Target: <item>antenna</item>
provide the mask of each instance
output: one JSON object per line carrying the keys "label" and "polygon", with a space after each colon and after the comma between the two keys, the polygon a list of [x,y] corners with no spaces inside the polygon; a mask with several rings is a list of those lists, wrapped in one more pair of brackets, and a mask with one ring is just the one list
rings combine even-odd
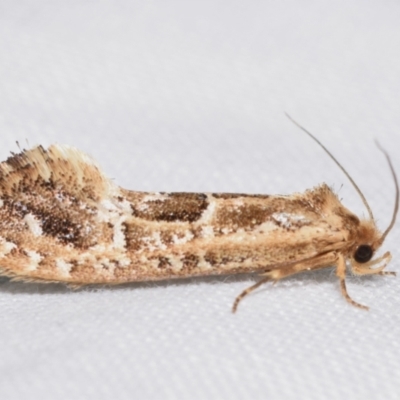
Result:
{"label": "antenna", "polygon": [[375,141],[376,144],[378,148],[382,151],[386,158],[388,162],[395,184],[396,193],[395,202],[392,218],[390,223],[388,227],[384,232],[380,240],[382,244],[383,242],[395,223],[399,207],[399,196],[400,198],[399,189],[399,185],[396,173],[392,164],[390,157],[386,151],[381,146],[378,142],[379,141]]}
{"label": "antenna", "polygon": [[[317,143],[329,156],[337,165],[347,177],[350,181],[360,196],[364,204],[367,209],[370,219],[374,221],[373,213],[364,195],[358,186],[353,179],[341,164],[337,160],[332,154],[316,137],[294,120],[290,115],[285,112],[285,114],[289,119],[291,121],[298,127],[303,131]],[[399,196],[399,190],[396,176],[389,157],[383,149],[378,147],[383,151],[387,158],[396,182],[397,193],[395,210],[391,224],[388,229],[384,232],[383,239],[392,227],[394,223],[398,208]]]}

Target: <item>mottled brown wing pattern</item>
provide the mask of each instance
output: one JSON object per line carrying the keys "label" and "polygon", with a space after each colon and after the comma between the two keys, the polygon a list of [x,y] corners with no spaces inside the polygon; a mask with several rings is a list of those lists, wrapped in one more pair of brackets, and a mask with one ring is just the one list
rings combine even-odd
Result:
{"label": "mottled brown wing pattern", "polygon": [[287,196],[278,196],[214,193],[142,193],[122,189],[106,178],[92,159],[73,148],[55,145],[46,150],[40,146],[13,156],[0,165],[0,267],[5,275],[24,280],[58,281],[75,284],[112,283],[204,275],[264,271],[282,264],[313,257],[324,252],[342,251],[353,242],[359,223],[359,219],[341,205],[335,194],[325,184],[304,193]]}

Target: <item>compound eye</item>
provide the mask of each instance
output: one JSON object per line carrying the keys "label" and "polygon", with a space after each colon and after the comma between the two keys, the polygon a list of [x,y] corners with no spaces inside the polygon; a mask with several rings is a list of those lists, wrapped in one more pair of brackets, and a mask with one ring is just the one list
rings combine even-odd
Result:
{"label": "compound eye", "polygon": [[371,259],[373,255],[373,250],[371,246],[369,245],[360,245],[357,249],[354,255],[354,258],[356,262],[361,263],[365,263],[371,260]]}

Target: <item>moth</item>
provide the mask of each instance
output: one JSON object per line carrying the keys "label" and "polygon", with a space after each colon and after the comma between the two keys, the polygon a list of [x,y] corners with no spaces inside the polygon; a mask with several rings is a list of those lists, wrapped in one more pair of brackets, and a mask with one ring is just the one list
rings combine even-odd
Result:
{"label": "moth", "polygon": [[323,145],[309,132],[305,131],[326,151],[345,173],[361,197],[368,211],[369,219],[359,218],[341,204],[336,194],[325,183],[305,192],[288,195],[258,195],[223,193],[188,193],[140,192],[123,189],[106,177],[93,159],[76,149],[65,145],[53,145],[46,149],[40,146],[13,155],[0,164],[0,274],[16,280],[40,282],[62,282],[73,287],[91,284],[110,284],[212,275],[255,273],[261,275],[261,280],[238,295],[232,307],[235,312],[241,299],[265,282],[278,280],[302,272],[334,267],[341,286],[341,292],[348,302],[357,307],[368,308],[351,299],[346,289],[346,262],[355,275],[380,275],[395,274],[384,270],[391,257],[389,252],[373,259],[395,222],[399,204],[399,187],[394,169],[387,153],[383,150],[389,164],[396,187],[396,201],[391,222],[383,234],[378,230],[371,210],[363,194],[350,176]]}

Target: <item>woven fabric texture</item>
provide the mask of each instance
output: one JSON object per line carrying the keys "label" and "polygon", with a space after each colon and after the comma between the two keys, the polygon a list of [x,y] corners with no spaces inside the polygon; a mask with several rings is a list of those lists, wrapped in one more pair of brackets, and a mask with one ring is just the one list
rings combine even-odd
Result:
{"label": "woven fabric texture", "polygon": [[[367,212],[346,177],[319,147],[285,117],[285,111],[313,132],[349,171],[366,196],[382,229],[389,225],[394,203],[394,186],[386,161],[373,142],[375,137],[389,152],[400,176],[400,74],[400,6],[399,2],[321,1],[246,2],[219,0],[195,2],[168,1],[3,1],[0,6],[0,103],[1,161],[20,147],[66,143],[89,153],[118,184],[129,189],[152,191],[230,192],[275,194],[299,192],[323,182],[332,186],[347,207],[362,217]],[[391,277],[348,277],[348,290],[355,300],[372,307],[369,312],[354,308],[343,300],[333,268],[301,275],[264,287],[244,300],[235,316],[230,312],[234,297],[257,279],[249,275],[132,284],[109,288],[84,288],[73,292],[61,285],[26,284],[5,279],[0,282],[0,340],[3,346],[0,361],[0,392],[3,399],[79,400],[132,399],[400,399],[400,279]],[[380,252],[391,250],[393,259],[387,269],[400,272],[400,230],[397,223]]]}

